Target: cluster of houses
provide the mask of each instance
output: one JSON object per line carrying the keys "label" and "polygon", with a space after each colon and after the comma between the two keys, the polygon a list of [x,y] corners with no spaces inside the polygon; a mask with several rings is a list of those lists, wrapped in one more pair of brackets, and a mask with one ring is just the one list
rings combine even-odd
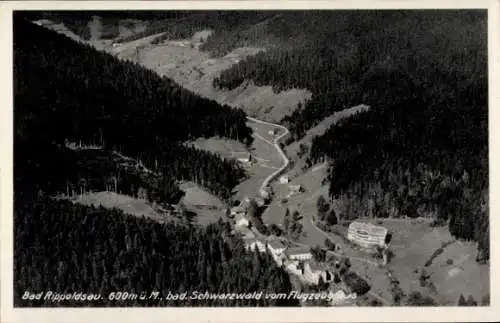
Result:
{"label": "cluster of houses", "polygon": [[[322,279],[326,283],[334,281],[334,274],[332,273],[322,265],[312,259],[313,256],[308,247],[288,247],[284,245],[282,241],[275,237],[270,238],[265,240],[253,237],[244,237],[246,249],[252,251],[269,252],[279,267],[283,267],[287,272],[296,276],[304,282],[313,285],[318,285]],[[344,287],[338,287],[330,300],[330,305],[335,306],[341,306],[350,304],[355,305],[351,302],[355,299],[355,294],[351,293],[348,286],[342,285]]]}
{"label": "cluster of houses", "polygon": [[278,266],[282,266],[287,271],[299,277],[304,281],[310,284],[318,284],[321,277],[325,283],[333,280],[333,275],[327,270],[312,260],[313,257],[308,247],[286,247],[281,240],[276,237],[273,237],[265,240],[253,237],[244,237],[245,247],[250,251],[269,252]]}

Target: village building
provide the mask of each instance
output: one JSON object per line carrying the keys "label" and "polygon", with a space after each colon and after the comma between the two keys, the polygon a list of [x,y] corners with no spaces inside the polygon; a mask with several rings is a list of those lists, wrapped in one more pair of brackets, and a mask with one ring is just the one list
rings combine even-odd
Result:
{"label": "village building", "polygon": [[241,201],[239,206],[245,209],[246,210],[250,204],[251,198],[247,196],[248,197],[246,197]]}
{"label": "village building", "polygon": [[250,226],[250,222],[247,217],[243,214],[239,214],[235,216],[235,225],[241,227],[248,227]]}
{"label": "village building", "polygon": [[279,239],[276,238],[272,239],[267,242],[267,246],[272,255],[274,259],[277,263],[278,265],[282,265],[282,263],[284,252],[286,248],[284,244],[279,240]]}
{"label": "village building", "polygon": [[266,187],[262,189],[261,189],[259,193],[261,198],[262,197],[265,200],[269,199],[271,195],[270,189]]}
{"label": "village building", "polygon": [[286,257],[291,260],[302,260],[302,261],[311,259],[312,255],[309,249],[310,248],[302,247],[295,247],[291,248],[288,248],[285,252]]}
{"label": "village building", "polygon": [[272,136],[274,136],[276,134],[275,130],[269,130],[268,134]]}
{"label": "village building", "polygon": [[248,239],[255,238],[255,234],[252,231],[252,230],[247,227],[243,226],[241,226],[235,228],[235,232],[237,232],[241,235],[243,239]]}
{"label": "village building", "polygon": [[244,216],[246,212],[245,208],[241,206],[237,206],[230,209],[230,216],[234,218],[238,216],[239,217]]}
{"label": "village building", "polygon": [[379,247],[385,248],[390,242],[391,236],[386,228],[381,226],[374,225],[370,223],[366,223],[357,221],[353,221],[349,226],[347,237],[350,241],[364,248],[373,249]]}
{"label": "village building", "polygon": [[289,183],[289,177],[285,175],[284,175],[282,176],[281,176],[279,181],[281,185],[282,184],[286,184]]}
{"label": "village building", "polygon": [[252,161],[252,156],[250,153],[244,152],[233,152],[233,157],[237,159],[240,163],[247,164],[251,163]]}
{"label": "village building", "polygon": [[322,278],[324,282],[328,282],[332,280],[333,280],[333,275],[328,271],[324,269],[316,263],[314,262],[306,262],[304,266],[304,278],[309,282],[313,284],[318,284],[320,280],[320,278]]}
{"label": "village building", "polygon": [[261,240],[254,237],[249,237],[244,239],[245,244],[245,248],[248,250],[254,251],[257,250],[260,252],[266,252],[267,250],[266,243]]}
{"label": "village building", "polygon": [[291,260],[287,259],[283,261],[283,266],[284,266],[286,271],[292,274],[302,277],[303,273],[303,269],[300,265],[299,266],[300,262],[296,260]]}
{"label": "village building", "polygon": [[287,196],[287,197],[291,197],[292,196],[300,193],[304,191],[303,187],[300,185],[289,185],[289,192]]}

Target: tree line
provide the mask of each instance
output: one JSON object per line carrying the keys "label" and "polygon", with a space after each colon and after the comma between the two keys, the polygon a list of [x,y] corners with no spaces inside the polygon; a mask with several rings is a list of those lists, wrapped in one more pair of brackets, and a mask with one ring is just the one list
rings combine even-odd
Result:
{"label": "tree line", "polygon": [[[155,292],[164,297],[170,292],[186,292],[189,296],[193,291],[215,293],[250,293],[254,292],[288,293],[292,287],[288,276],[283,269],[276,266],[270,255],[247,251],[241,239],[230,235],[231,228],[228,224],[221,221],[204,228],[171,224],[163,225],[153,221],[126,215],[118,210],[82,206],[69,202],[43,197],[32,203],[25,203],[16,208],[14,216],[14,306],[52,307],[91,306],[289,306],[299,305],[293,300],[268,300],[263,297],[259,300],[185,300],[169,301],[157,299],[128,299],[119,301],[107,299],[109,293],[119,291],[138,294]],[[100,293],[102,300],[88,302],[71,301],[53,302],[46,300],[22,300],[24,291],[35,293],[50,291],[54,293]]]}

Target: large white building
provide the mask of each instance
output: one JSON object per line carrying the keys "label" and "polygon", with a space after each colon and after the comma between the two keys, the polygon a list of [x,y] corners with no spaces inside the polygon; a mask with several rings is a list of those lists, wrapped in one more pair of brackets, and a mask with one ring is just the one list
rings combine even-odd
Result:
{"label": "large white building", "polygon": [[357,221],[353,221],[349,226],[347,237],[349,240],[355,243],[364,248],[368,248],[385,247],[390,241],[390,237],[387,229],[381,226],[377,226],[370,223],[366,223]]}

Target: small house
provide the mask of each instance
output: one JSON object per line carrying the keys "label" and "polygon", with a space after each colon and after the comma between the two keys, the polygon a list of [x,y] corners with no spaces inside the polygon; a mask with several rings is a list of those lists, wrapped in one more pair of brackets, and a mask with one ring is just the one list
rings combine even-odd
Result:
{"label": "small house", "polygon": [[279,182],[280,180],[280,184],[285,184],[289,183],[289,177],[285,175],[283,175],[282,177],[281,175]]}
{"label": "small house", "polygon": [[265,200],[269,199],[271,195],[270,190],[268,188],[265,188],[261,189],[259,193],[262,199],[263,198]]}
{"label": "small house", "polygon": [[364,248],[372,249],[378,247],[386,247],[389,242],[391,237],[386,228],[381,226],[374,225],[370,223],[366,223],[357,221],[353,221],[349,226],[347,238],[354,243]]}
{"label": "small house", "polygon": [[280,267],[282,264],[284,252],[286,248],[282,242],[279,239],[275,238],[273,239],[272,239],[267,242],[267,246],[273,257],[273,258]]}
{"label": "small house", "polygon": [[235,229],[242,237],[244,239],[248,239],[255,238],[255,234],[253,233],[251,229],[250,229],[246,226],[239,226],[235,227]]}
{"label": "small house", "polygon": [[286,257],[291,260],[302,260],[302,261],[311,259],[312,255],[309,249],[310,248],[302,247],[295,247],[291,248],[288,248],[285,252]]}
{"label": "small house", "polygon": [[245,209],[247,209],[250,204],[251,198],[247,196],[248,197],[246,197],[241,201],[239,206]]}
{"label": "small house", "polygon": [[306,262],[304,268],[304,278],[309,282],[313,284],[318,284],[320,280],[320,278],[322,278],[324,282],[328,282],[332,280],[333,279],[333,275],[331,273],[324,269],[316,263],[314,262]]}
{"label": "small house", "polygon": [[303,271],[301,267],[299,265],[299,261],[286,259],[288,260],[286,260],[283,261],[283,265],[284,265],[286,271],[288,271],[288,272],[298,276],[302,276],[303,275]]}
{"label": "small house", "polygon": [[242,206],[238,206],[230,209],[230,216],[234,218],[234,217],[238,216],[245,215],[246,211]]}
{"label": "small house", "polygon": [[275,130],[269,130],[268,134],[272,136],[274,136],[276,134]]}
{"label": "small house", "polygon": [[247,164],[252,162],[252,157],[250,153],[233,153],[234,157],[236,157],[237,161],[238,161],[241,163]]}
{"label": "small house", "polygon": [[303,191],[303,189],[301,185],[289,185],[289,190],[291,195],[297,194]]}
{"label": "small house", "polygon": [[241,227],[249,227],[250,223],[248,219],[245,215],[240,213],[241,214],[236,215],[235,218],[235,225]]}

